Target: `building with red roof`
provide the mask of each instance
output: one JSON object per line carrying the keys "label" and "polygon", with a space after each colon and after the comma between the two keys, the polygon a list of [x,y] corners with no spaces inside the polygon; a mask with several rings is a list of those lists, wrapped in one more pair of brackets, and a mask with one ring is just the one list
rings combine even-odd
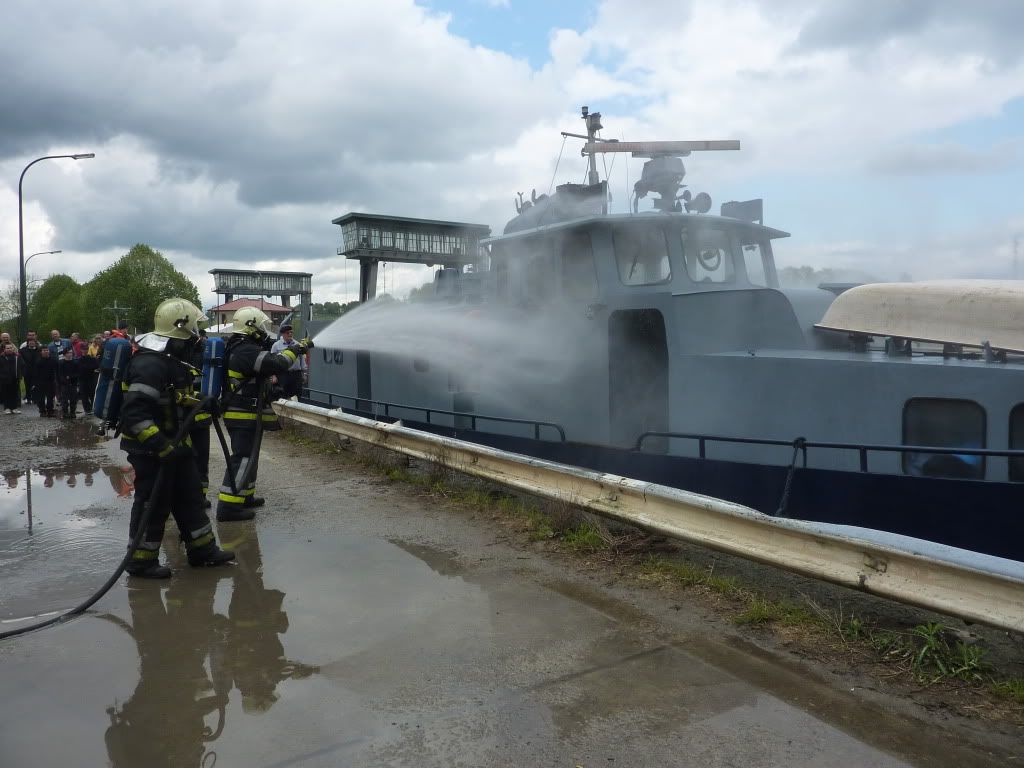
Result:
{"label": "building with red roof", "polygon": [[220,328],[232,322],[235,311],[244,307],[255,307],[266,313],[270,318],[273,325],[278,326],[284,321],[285,317],[295,311],[295,308],[280,305],[258,298],[238,298],[210,309],[207,313],[210,318],[211,324]]}

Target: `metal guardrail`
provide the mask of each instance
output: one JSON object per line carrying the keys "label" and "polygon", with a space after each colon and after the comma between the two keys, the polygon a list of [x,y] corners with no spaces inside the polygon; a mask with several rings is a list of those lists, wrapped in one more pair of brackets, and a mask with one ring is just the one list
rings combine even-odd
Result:
{"label": "metal guardrail", "polygon": [[821,530],[819,524],[772,518],[740,505],[677,489],[519,455],[303,403],[279,401],[272,407],[283,417],[421,459],[442,463],[460,471],[542,497],[574,504],[592,512],[660,534],[921,607],[1015,631],[1024,631],[1024,564],[980,555],[972,557],[971,564],[923,553],[919,550],[974,556],[961,550],[938,546],[903,549],[887,543]]}
{"label": "metal guardrail", "polygon": [[452,411],[421,406],[397,404],[385,401],[374,400],[308,388],[303,389],[303,393],[316,393],[328,396],[327,406],[334,406],[334,398],[353,402],[355,410],[365,410],[359,408],[358,403],[368,403],[375,406],[383,406],[383,415],[391,419],[390,409],[395,409],[419,411],[424,412],[426,423],[431,424],[431,414],[440,414],[468,418],[470,422],[472,431],[477,429],[477,420],[526,425],[534,427],[534,438],[540,440],[540,429],[544,427],[552,429],[558,433],[560,442],[566,442],[565,430],[559,424],[552,422]]}
{"label": "metal guardrail", "polygon": [[673,439],[685,439],[698,441],[699,458],[706,459],[706,443],[711,442],[737,444],[769,445],[796,448],[801,451],[803,467],[807,467],[807,449],[812,448],[858,451],[861,472],[868,472],[868,452],[913,453],[991,457],[1024,458],[1024,450],[1010,450],[956,447],[876,444],[866,444],[806,441],[803,437],[788,441],[775,439],[714,436],[702,434],[658,431],[648,431],[639,435],[634,446],[635,451],[641,452],[643,443],[649,438],[658,437]]}

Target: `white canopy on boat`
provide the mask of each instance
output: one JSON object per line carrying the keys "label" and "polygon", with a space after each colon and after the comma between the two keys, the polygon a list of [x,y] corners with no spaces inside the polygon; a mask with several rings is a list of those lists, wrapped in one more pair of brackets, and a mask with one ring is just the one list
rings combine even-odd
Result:
{"label": "white canopy on boat", "polygon": [[969,346],[981,346],[987,341],[993,349],[1024,352],[1024,280],[937,280],[912,283],[879,283],[862,285],[848,290],[836,298],[816,327],[832,330]]}

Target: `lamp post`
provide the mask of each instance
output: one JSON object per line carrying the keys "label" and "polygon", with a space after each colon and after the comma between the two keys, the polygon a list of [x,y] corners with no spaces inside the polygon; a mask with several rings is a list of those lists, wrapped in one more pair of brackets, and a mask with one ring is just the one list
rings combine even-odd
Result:
{"label": "lamp post", "polygon": [[18,199],[19,231],[19,257],[20,275],[19,279],[20,297],[19,337],[23,340],[26,336],[27,324],[27,302],[26,263],[23,248],[23,213],[22,209],[23,203],[23,180],[26,173],[33,165],[43,160],[67,158],[77,160],[95,158],[95,153],[78,153],[76,154],[44,156],[31,161],[23,170],[19,178]]}
{"label": "lamp post", "polygon": [[40,255],[57,254],[62,253],[61,249],[49,251],[33,253],[25,259],[25,265],[26,271],[29,262],[36,256]]}

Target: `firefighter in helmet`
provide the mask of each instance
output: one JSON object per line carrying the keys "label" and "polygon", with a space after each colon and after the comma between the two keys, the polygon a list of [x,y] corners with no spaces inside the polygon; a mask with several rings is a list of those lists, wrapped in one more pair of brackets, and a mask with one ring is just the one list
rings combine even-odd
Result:
{"label": "firefighter in helmet", "polygon": [[264,505],[264,499],[255,496],[255,490],[259,456],[256,438],[258,420],[266,431],[281,430],[278,419],[270,404],[271,376],[285,374],[298,357],[313,347],[311,339],[304,339],[295,346],[276,353],[270,351],[270,318],[256,307],[243,307],[234,313],[232,332],[225,349],[225,370],[223,419],[231,440],[231,457],[218,495],[217,520],[222,522],[252,519],[255,515],[253,509]]}
{"label": "firefighter in helmet", "polygon": [[[219,565],[234,559],[234,554],[219,548],[209,519],[205,513],[200,480],[188,435],[174,442],[192,402],[192,382],[196,372],[189,364],[198,337],[198,322],[205,319],[201,310],[186,299],[175,298],[164,301],[157,307],[154,320],[155,330],[136,339],[138,348],[129,362],[122,385],[124,395],[119,418],[122,434],[121,445],[135,471],[135,498],[131,513],[130,536],[133,540],[140,526],[145,506],[154,492],[159,493],[148,519],[143,538],[126,568],[130,575],[145,578],[168,578],[172,571],[159,563],[159,551],[168,514],[173,515],[186,549],[189,564],[193,566]],[[162,472],[160,489],[155,485]]]}

